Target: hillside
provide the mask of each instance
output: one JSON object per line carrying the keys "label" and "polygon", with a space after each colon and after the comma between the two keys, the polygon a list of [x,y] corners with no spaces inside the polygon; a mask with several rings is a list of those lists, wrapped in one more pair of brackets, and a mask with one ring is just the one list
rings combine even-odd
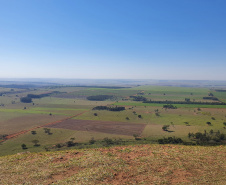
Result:
{"label": "hillside", "polygon": [[226,181],[226,146],[207,147],[197,146],[167,145],[137,145],[135,146],[123,146],[108,148],[89,149],[60,151],[56,152],[28,153],[19,153],[15,155],[0,157],[0,184],[224,184]]}

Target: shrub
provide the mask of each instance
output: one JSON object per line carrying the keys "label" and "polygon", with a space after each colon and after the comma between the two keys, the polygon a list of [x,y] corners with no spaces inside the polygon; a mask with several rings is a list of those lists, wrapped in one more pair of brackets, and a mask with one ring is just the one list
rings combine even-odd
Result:
{"label": "shrub", "polygon": [[56,144],[57,149],[58,148],[61,148],[62,147],[61,144]]}
{"label": "shrub", "polygon": [[105,144],[105,146],[108,146],[114,144],[113,140],[107,137],[105,138],[103,139],[105,140],[103,140]]}
{"label": "shrub", "polygon": [[32,134],[34,135],[38,133],[35,131],[31,131],[31,135]]}
{"label": "shrub", "polygon": [[178,144],[183,143],[183,140],[181,138],[171,137],[167,137],[169,138],[158,139],[158,143],[161,144]]}
{"label": "shrub", "polygon": [[168,131],[170,125],[163,125],[162,130],[167,131]]}
{"label": "shrub", "polygon": [[23,144],[21,145],[22,149],[27,149],[27,148],[26,144]]}
{"label": "shrub", "polygon": [[89,140],[90,145],[91,144],[94,144],[96,141],[93,137]]}
{"label": "shrub", "polygon": [[32,140],[32,143],[34,143],[34,146],[39,146],[41,145],[37,143],[39,143],[39,140]]}
{"label": "shrub", "polygon": [[66,142],[67,147],[70,147],[75,145],[76,144],[72,141],[67,141],[69,142]]}

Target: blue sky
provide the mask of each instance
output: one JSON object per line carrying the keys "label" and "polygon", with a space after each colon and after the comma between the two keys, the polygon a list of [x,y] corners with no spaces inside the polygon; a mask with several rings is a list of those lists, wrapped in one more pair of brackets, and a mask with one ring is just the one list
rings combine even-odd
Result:
{"label": "blue sky", "polygon": [[226,14],[226,0],[220,0],[98,0],[0,0],[0,59],[1,69],[0,78],[69,78],[92,79],[158,79],[193,80],[226,80],[226,26],[225,22]]}

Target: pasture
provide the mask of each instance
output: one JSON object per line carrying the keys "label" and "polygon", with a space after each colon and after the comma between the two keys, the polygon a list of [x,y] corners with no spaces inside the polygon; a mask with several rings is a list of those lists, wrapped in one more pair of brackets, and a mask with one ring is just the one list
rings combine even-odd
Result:
{"label": "pasture", "polygon": [[[213,89],[203,88],[177,87],[147,86],[136,86],[128,88],[122,88],[78,87],[58,87],[50,86],[36,89],[22,89],[18,90],[4,89],[0,89],[4,94],[0,98],[0,135],[9,135],[26,130],[30,130],[27,133],[20,135],[15,138],[2,142],[0,146],[0,155],[15,153],[22,150],[21,144],[27,144],[29,147],[29,151],[43,151],[47,147],[61,143],[67,142],[70,138],[75,138],[75,142],[88,142],[92,137],[96,140],[101,140],[105,138],[121,138],[130,140],[134,140],[133,135],[137,135],[142,138],[146,138],[150,141],[156,142],[159,139],[165,137],[179,137],[188,142],[188,133],[216,131],[226,134],[224,122],[226,122],[226,105],[192,104],[173,104],[178,109],[167,109],[163,108],[164,103],[144,103],[141,101],[134,101],[131,96],[141,96],[154,101],[163,101],[167,100],[174,101],[185,101],[185,99],[196,102],[215,102],[215,100],[207,99],[207,100],[202,97],[209,97],[211,93],[220,100],[224,101],[226,97],[225,92],[218,92]],[[50,95],[40,98],[33,98],[31,103],[22,103],[19,98],[32,94],[38,95],[50,93]],[[125,107],[125,111],[92,110],[97,106],[107,106],[112,107],[117,106],[121,106]],[[112,95],[113,98],[102,101],[93,101],[87,100],[87,96],[95,96],[97,95]],[[58,123],[49,125],[54,135],[43,135],[41,127],[54,122]],[[31,143],[32,138],[37,137],[41,147],[33,147]],[[33,137],[30,132],[33,128],[38,134]],[[162,128],[165,125],[169,125],[169,130],[164,132]],[[66,120],[63,119],[70,118]]]}

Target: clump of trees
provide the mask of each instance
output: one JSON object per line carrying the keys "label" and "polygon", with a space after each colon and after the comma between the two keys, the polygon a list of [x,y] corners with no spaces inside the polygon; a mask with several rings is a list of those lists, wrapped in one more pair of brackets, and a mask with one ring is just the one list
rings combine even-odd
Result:
{"label": "clump of trees", "polygon": [[219,101],[219,99],[213,96],[209,96],[207,97],[203,97],[203,99],[212,100]]}
{"label": "clump of trees", "polygon": [[27,98],[28,97],[36,99],[40,99],[41,98],[46,97],[52,94],[53,93],[45,93],[43,94],[38,94],[40,95],[36,94],[27,94]]}
{"label": "clump of trees", "polygon": [[147,98],[146,98],[142,96],[130,96],[130,98],[133,98],[133,101],[147,101]]}
{"label": "clump of trees", "polygon": [[114,139],[114,140],[107,137],[105,138],[104,138],[102,142],[103,146],[107,146],[106,147],[113,145],[119,145],[123,143],[122,139]]}
{"label": "clump of trees", "polygon": [[66,142],[67,147],[71,147],[76,145],[77,143],[74,142],[75,138],[70,138],[70,141]]}
{"label": "clump of trees", "polygon": [[32,102],[32,98],[37,99],[45,97],[52,95],[50,94],[58,93],[58,91],[53,91],[55,92],[41,94],[37,95],[38,94],[27,94],[27,96],[25,97],[20,98],[20,101],[23,103],[31,103]]}
{"label": "clump of trees", "polygon": [[158,143],[161,144],[180,144],[185,142],[180,138],[172,137],[165,138],[165,137],[162,139],[158,139]]}
{"label": "clump of trees", "polygon": [[31,103],[32,102],[32,98],[28,97],[21,97],[20,100],[22,103]]}
{"label": "clump of trees", "polygon": [[203,132],[205,133],[198,132],[194,133],[190,133],[189,131],[188,137],[192,140],[196,142],[196,144],[203,145],[215,145],[224,143],[224,141],[226,138],[225,134],[221,133],[220,133],[219,129],[217,132],[215,132],[211,129],[209,132],[205,131]]}
{"label": "clump of trees", "polygon": [[168,105],[163,105],[163,108],[168,109],[177,109],[177,107],[171,104],[166,104]]}
{"label": "clump of trees", "polygon": [[121,111],[125,110],[125,107],[117,107],[119,106],[113,107],[101,106],[97,106],[92,109],[94,110],[102,110],[115,111]]}
{"label": "clump of trees", "polygon": [[91,101],[103,101],[108,99],[112,99],[114,97],[111,95],[97,95],[95,96],[88,96],[87,99]]}

